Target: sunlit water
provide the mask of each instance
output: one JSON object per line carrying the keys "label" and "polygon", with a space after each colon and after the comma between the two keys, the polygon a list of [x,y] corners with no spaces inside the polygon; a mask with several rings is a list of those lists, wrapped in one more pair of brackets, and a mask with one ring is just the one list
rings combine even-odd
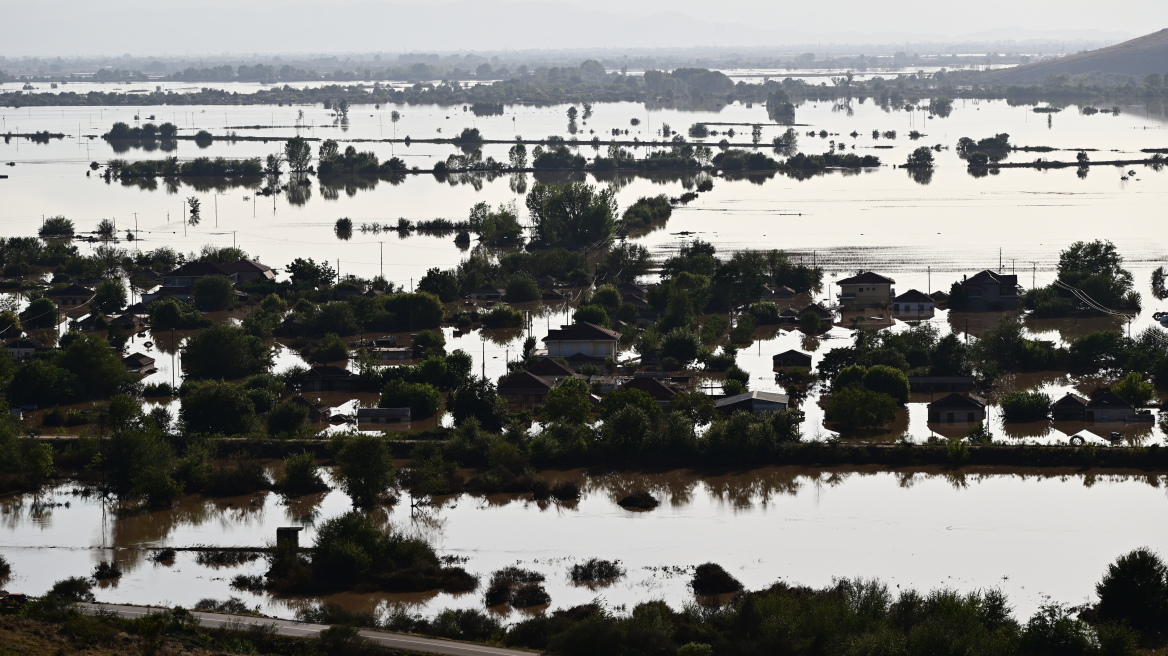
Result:
{"label": "sunlit water", "polygon": [[[830,471],[770,467],[750,472],[702,477],[683,471],[658,474],[582,476],[579,472],[545,472],[549,479],[577,479],[585,496],[574,504],[542,503],[508,496],[456,498],[414,513],[406,502],[373,515],[393,528],[427,537],[441,553],[466,559],[464,568],[487,579],[492,570],[515,564],[544,573],[554,608],[586,603],[597,597],[616,607],[662,598],[677,608],[693,599],[686,587],[694,565],[714,560],[752,589],[778,581],[823,587],[837,577],[878,577],[892,586],[973,590],[995,587],[1007,592],[1018,614],[1025,617],[1047,599],[1074,604],[1088,602],[1106,565],[1120,554],[1143,544],[1161,548],[1168,540],[1164,476],[989,470],[941,471]],[[348,510],[348,499],[338,491],[288,502],[273,494],[220,500],[186,499],[175,510],[118,516],[114,505],[104,510],[98,498],[71,495],[68,484],[39,496],[16,497],[3,503],[0,551],[16,572],[7,589],[39,594],[66,575],[87,576],[101,559],[116,559],[125,571],[118,583],[97,589],[99,601],[189,606],[203,598],[240,597],[270,614],[287,617],[314,599],[288,599],[231,590],[229,581],[237,574],[263,574],[265,561],[217,569],[196,564],[194,552],[180,552],[172,567],[150,561],[154,547],[260,547],[273,543],[276,526],[302,525],[301,544],[311,544],[315,524]],[[399,602],[424,615],[448,607],[483,608],[482,588],[469,594],[341,594],[327,598],[351,609],[382,611]],[[594,557],[620,560],[628,575],[611,586],[595,589],[572,585],[568,573],[571,564]],[[615,502],[634,489],[648,489],[663,502],[657,510],[632,513]],[[33,508],[34,502],[67,506]]]}

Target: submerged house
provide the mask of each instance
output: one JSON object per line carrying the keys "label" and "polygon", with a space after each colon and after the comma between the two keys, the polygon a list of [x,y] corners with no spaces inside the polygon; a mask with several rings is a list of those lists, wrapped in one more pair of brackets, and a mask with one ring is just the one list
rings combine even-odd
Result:
{"label": "submerged house", "polygon": [[965,297],[963,308],[953,308],[971,312],[1004,311],[1017,309],[1020,293],[1017,275],[1009,275],[997,273],[989,270],[984,270],[971,277],[964,278],[961,284]]}
{"label": "submerged house", "polygon": [[593,359],[603,359],[609,357],[616,357],[620,333],[597,325],[585,322],[579,322],[574,324],[549,331],[544,340],[549,357],[562,357],[583,356]]}
{"label": "submerged house", "polygon": [[721,413],[730,414],[739,411],[744,411],[756,414],[784,410],[789,407],[789,395],[762,391],[752,391],[723,398],[715,401],[715,406]]}
{"label": "submerged house", "polygon": [[984,421],[986,417],[986,399],[974,395],[952,393],[928,404],[928,423],[973,423]]}
{"label": "submerged house", "polygon": [[1085,420],[1095,422],[1119,422],[1136,421],[1137,410],[1133,405],[1112,391],[1107,390],[1099,393],[1089,400],[1085,408]]}
{"label": "submerged house", "polygon": [[73,283],[62,289],[49,292],[48,297],[54,301],[61,308],[78,307],[86,304],[91,300],[94,295],[94,290],[82,286],[76,283]]}
{"label": "submerged house", "polygon": [[619,387],[622,389],[635,389],[645,392],[662,406],[667,406],[678,392],[678,391],[655,377],[638,375],[633,377]]}
{"label": "submerged house", "polygon": [[839,299],[840,305],[847,309],[860,309],[872,307],[887,307],[894,294],[892,287],[896,281],[892,279],[869,271],[850,277],[839,280],[836,284],[840,286]]}
{"label": "submerged house", "polygon": [[524,407],[530,407],[544,403],[548,394],[554,385],[547,379],[528,372],[519,372],[509,376],[498,384],[497,391],[498,395],[511,404]]}
{"label": "submerged house", "polygon": [[381,429],[411,422],[411,408],[358,408],[356,415],[358,429]]}
{"label": "submerged house", "polygon": [[897,296],[892,299],[893,311],[899,313],[932,313],[935,307],[935,303],[932,298],[916,289],[912,289]]}
{"label": "submerged house", "polygon": [[567,366],[551,358],[542,358],[528,368],[527,371],[532,374],[552,382],[557,383],[564,379],[574,376],[575,372]]}
{"label": "submerged house", "polygon": [[123,358],[123,363],[129,372],[140,374],[146,373],[154,369],[155,359],[147,355],[140,353],[137,353]]}
{"label": "submerged house", "polygon": [[349,370],[333,365],[313,366],[306,376],[302,391],[309,392],[340,391],[352,391],[357,387],[359,378]]}
{"label": "submerged house", "polygon": [[505,290],[495,285],[485,284],[469,294],[470,300],[489,301],[497,301],[502,300],[505,294]]}
{"label": "submerged house", "polygon": [[1054,421],[1081,421],[1085,419],[1088,402],[1086,398],[1073,393],[1068,393],[1052,405],[1052,413]]}
{"label": "submerged house", "polygon": [[793,349],[773,356],[773,368],[797,367],[811,369],[813,360],[812,356]]}

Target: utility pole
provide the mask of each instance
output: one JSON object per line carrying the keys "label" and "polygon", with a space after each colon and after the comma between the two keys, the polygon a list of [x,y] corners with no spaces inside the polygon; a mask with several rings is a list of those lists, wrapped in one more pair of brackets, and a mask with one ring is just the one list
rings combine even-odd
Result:
{"label": "utility pole", "polygon": [[931,265],[927,267],[928,283],[928,292],[927,292],[931,297]]}
{"label": "utility pole", "polygon": [[135,245],[138,250],[140,250],[137,245],[139,239],[138,232],[138,213],[134,211],[135,225],[134,233],[135,241]]}
{"label": "utility pole", "polygon": [[380,259],[379,263],[380,269],[379,268],[381,278],[384,280],[384,265],[383,250],[384,242],[380,240],[379,245],[379,251]]}

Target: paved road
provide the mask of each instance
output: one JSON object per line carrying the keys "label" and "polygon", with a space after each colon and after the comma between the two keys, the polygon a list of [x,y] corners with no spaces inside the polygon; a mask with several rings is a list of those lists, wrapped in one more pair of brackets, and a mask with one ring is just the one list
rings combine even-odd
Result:
{"label": "paved road", "polygon": [[[380,631],[363,630],[359,633],[371,642],[392,648],[422,653],[440,654],[450,656],[533,656],[534,652],[477,645]],[[204,627],[222,628],[231,625],[273,625],[280,635],[299,637],[314,637],[330,626],[281,619],[191,611]],[[135,606],[93,603],[83,605],[83,609],[92,612],[102,610],[115,613],[125,617],[140,617],[163,609]]]}

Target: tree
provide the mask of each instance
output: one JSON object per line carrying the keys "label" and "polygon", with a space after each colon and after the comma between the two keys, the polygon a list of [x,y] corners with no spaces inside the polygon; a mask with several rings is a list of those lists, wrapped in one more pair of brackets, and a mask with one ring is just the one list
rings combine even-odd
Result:
{"label": "tree", "polygon": [[620,388],[607,393],[602,400],[600,406],[601,417],[607,420],[620,411],[628,407],[638,408],[643,412],[645,417],[655,423],[660,419],[662,412],[660,406],[652,396],[643,390],[627,388]]}
{"label": "tree", "polygon": [[567,378],[550,390],[544,403],[540,410],[540,414],[543,419],[550,422],[561,422],[571,424],[581,424],[588,423],[592,416],[592,405],[590,399],[591,391],[585,382],[576,378]]}
{"label": "tree", "polygon": [[287,141],[285,145],[284,158],[287,162],[291,171],[297,173],[301,173],[305,171],[309,168],[311,161],[311,148],[308,142],[304,138],[297,136]]}
{"label": "tree", "polygon": [[332,285],[337,275],[334,271],[325,260],[318,264],[312,259],[295,258],[287,267],[293,285],[298,287],[315,288],[326,287]]}
{"label": "tree", "polygon": [[86,398],[105,398],[110,396],[131,379],[119,355],[106,340],[94,335],[78,335],[65,346],[57,361],[60,366],[74,375],[79,387],[79,392]]}
{"label": "tree", "polygon": [[111,240],[115,238],[116,230],[116,226],[110,219],[102,219],[99,223],[95,232],[103,240]]}
{"label": "tree", "polygon": [[321,163],[333,161],[340,158],[340,152],[338,143],[335,140],[327,139],[321,142],[318,151],[318,161]]}
{"label": "tree", "polygon": [[455,272],[442,270],[435,267],[428,270],[420,280],[417,287],[419,292],[426,292],[436,295],[443,303],[453,301],[459,297],[459,284],[458,277]]}
{"label": "tree", "polygon": [[101,282],[97,287],[90,304],[93,309],[106,314],[117,312],[123,309],[127,302],[127,293],[122,281],[114,279],[108,279]]}
{"label": "tree", "polygon": [[31,302],[27,308],[20,315],[21,321],[26,328],[30,329],[49,328],[57,326],[60,322],[58,308],[52,300],[46,297],[42,297]]}
{"label": "tree", "polygon": [[[349,496],[355,506],[367,508],[373,506],[387,494],[395,479],[395,469],[391,453],[383,435],[354,434],[341,434],[334,438],[331,445],[338,471],[341,489]],[[321,533],[325,532],[322,526]],[[320,539],[318,532],[318,544]]]}
{"label": "tree", "polygon": [[233,307],[236,299],[234,286],[230,279],[221,275],[212,275],[199,278],[194,284],[193,293],[195,306],[200,310],[209,312],[226,310]]}
{"label": "tree", "polygon": [[528,274],[522,273],[514,276],[508,281],[505,292],[505,300],[508,302],[525,302],[536,301],[540,299],[539,287],[535,280]]}
{"label": "tree", "polygon": [[185,432],[192,433],[232,435],[246,434],[255,430],[257,421],[253,402],[243,387],[221,381],[207,380],[209,381],[187,381],[183,385],[179,418]]}
{"label": "tree", "polygon": [[767,112],[772,121],[785,125],[793,125],[795,121],[795,107],[786,91],[782,89],[777,89],[769,94],[766,105]]}
{"label": "tree", "polygon": [[586,183],[570,183],[563,185],[535,185],[527,197],[526,204],[534,224],[533,231],[537,240],[549,246],[579,250],[594,244],[608,244],[615,231],[615,219],[617,208],[615,193],[611,188],[598,191]]}
{"label": "tree", "polygon": [[1108,622],[1123,623],[1140,632],[1147,643],[1157,643],[1168,634],[1168,567],[1158,555],[1146,548],[1140,548],[1118,558],[1108,569],[1101,581],[1096,586],[1099,602],[1097,609],[1100,619]]}
{"label": "tree", "polygon": [[863,386],[872,391],[889,395],[902,405],[908,402],[910,390],[908,378],[902,370],[886,365],[876,365],[867,369],[863,377]]}
{"label": "tree", "polygon": [[827,420],[838,423],[843,429],[863,429],[878,428],[894,421],[898,408],[897,400],[888,395],[857,387],[846,387],[839,390],[834,390],[830,401],[827,406],[825,415]]}
{"label": "tree", "polygon": [[309,427],[309,412],[307,406],[288,400],[278,404],[268,412],[264,419],[267,430],[270,435],[282,438],[293,438],[302,437],[307,431]]}
{"label": "tree", "polygon": [[187,221],[190,226],[198,226],[201,219],[200,211],[201,203],[198,198],[192,196],[187,199],[187,203],[189,210],[188,221]]}
{"label": "tree", "polygon": [[458,427],[471,418],[476,420],[483,429],[490,432],[498,432],[502,430],[506,415],[506,407],[498,395],[495,384],[488,378],[471,377],[448,395],[447,407]]}
{"label": "tree", "polygon": [[261,372],[272,364],[271,348],[258,337],[247,335],[241,327],[230,325],[215,325],[199,332],[188,339],[182,354],[182,364],[188,378],[195,380],[216,378],[223,379],[233,379]]}
{"label": "tree", "polygon": [[1120,381],[1112,386],[1112,391],[1119,396],[1135,406],[1144,406],[1149,404],[1155,396],[1155,388],[1153,384],[1145,381],[1142,373],[1132,371]]}
{"label": "tree", "polygon": [[410,408],[412,419],[424,419],[436,415],[441,408],[442,398],[437,388],[433,385],[425,383],[414,383],[401,380],[392,380],[385,385],[379,404],[380,408]]}
{"label": "tree", "polygon": [[509,162],[512,169],[524,169],[528,168],[528,158],[526,146],[520,143],[511,147],[508,152]]}
{"label": "tree", "polygon": [[922,146],[914,150],[908,157],[905,166],[908,168],[929,169],[933,167],[934,163],[934,157],[930,148]]}
{"label": "tree", "polygon": [[75,233],[75,227],[72,221],[63,216],[54,216],[46,219],[37,233],[42,237],[72,237]]}
{"label": "tree", "polygon": [[691,329],[677,327],[665,335],[662,341],[661,353],[662,357],[674,358],[682,368],[691,363],[696,359],[701,346],[700,336]]}

